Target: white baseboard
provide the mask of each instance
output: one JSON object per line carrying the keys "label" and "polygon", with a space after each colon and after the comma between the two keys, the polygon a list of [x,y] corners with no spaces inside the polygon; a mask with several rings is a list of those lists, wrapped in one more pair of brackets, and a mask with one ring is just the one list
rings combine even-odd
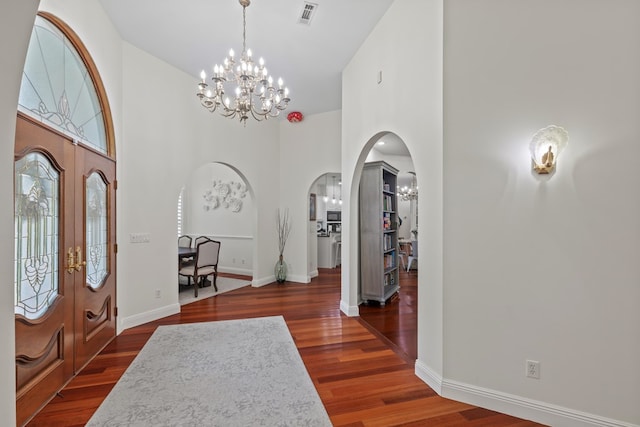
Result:
{"label": "white baseboard", "polygon": [[358,306],[349,306],[346,302],[341,300],[340,303],[340,310],[346,315],[350,317],[354,317],[359,316],[359,310]]}
{"label": "white baseboard", "polygon": [[162,307],[157,308],[152,310],[127,317],[118,318],[118,334],[127,329],[162,318],[176,314],[180,312],[180,307],[179,302]]}
{"label": "white baseboard", "polygon": [[272,275],[263,278],[253,279],[252,282],[252,286],[255,287],[260,287],[266,285],[267,285],[276,281],[275,276],[276,275]]}
{"label": "white baseboard", "polygon": [[416,376],[426,383],[433,390],[440,395],[442,395],[442,383],[443,381],[442,376],[433,370],[424,363],[418,359],[417,359],[415,363],[414,370]]}
{"label": "white baseboard", "polygon": [[418,359],[415,364],[415,374],[441,396],[462,402],[551,426],[558,427],[640,427],[639,425],[607,418],[596,415],[510,394],[451,380],[444,379]]}
{"label": "white baseboard", "polygon": [[244,268],[226,267],[228,266],[222,267],[222,265],[219,269],[219,272],[224,273],[236,274],[243,275],[252,276],[254,272],[250,269]]}
{"label": "white baseboard", "polygon": [[286,280],[286,281],[298,283],[309,283],[310,281],[307,275],[287,275]]}
{"label": "white baseboard", "polygon": [[[253,287],[259,287],[270,284],[276,282],[275,274],[264,278],[259,279],[255,279],[251,282]],[[302,283],[306,284],[311,282],[306,276],[298,275],[287,275],[286,280],[287,282]]]}

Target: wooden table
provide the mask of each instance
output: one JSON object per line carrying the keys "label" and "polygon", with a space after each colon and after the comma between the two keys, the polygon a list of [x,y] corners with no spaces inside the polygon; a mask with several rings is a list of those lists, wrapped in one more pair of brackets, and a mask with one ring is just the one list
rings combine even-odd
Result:
{"label": "wooden table", "polygon": [[193,257],[196,255],[196,248],[186,247],[178,247],[178,255],[179,259]]}
{"label": "wooden table", "polygon": [[186,258],[191,258],[195,257],[196,253],[196,248],[186,247],[178,247],[178,263],[179,271],[182,263],[182,260]]}

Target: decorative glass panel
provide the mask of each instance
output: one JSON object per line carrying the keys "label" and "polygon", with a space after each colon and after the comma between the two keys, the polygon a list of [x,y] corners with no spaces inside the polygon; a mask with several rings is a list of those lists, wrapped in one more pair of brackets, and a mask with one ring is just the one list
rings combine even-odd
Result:
{"label": "decorative glass panel", "polygon": [[94,172],[87,178],[85,191],[86,197],[86,205],[85,209],[86,223],[86,238],[87,262],[86,269],[87,275],[86,280],[88,285],[95,289],[99,287],[107,275],[108,233],[107,210],[107,187],[99,174]]}
{"label": "decorative glass panel", "polygon": [[31,153],[16,162],[15,167],[15,289],[14,297],[15,313],[22,315],[29,319],[36,319],[42,316],[57,297],[59,288],[58,265],[59,174],[44,155],[37,153]]}
{"label": "decorative glass panel", "polygon": [[89,73],[82,59],[69,40],[61,31],[44,18],[37,16],[29,44],[21,85],[18,108],[22,112],[41,121],[81,143],[107,154],[107,142],[104,122],[98,96]]}

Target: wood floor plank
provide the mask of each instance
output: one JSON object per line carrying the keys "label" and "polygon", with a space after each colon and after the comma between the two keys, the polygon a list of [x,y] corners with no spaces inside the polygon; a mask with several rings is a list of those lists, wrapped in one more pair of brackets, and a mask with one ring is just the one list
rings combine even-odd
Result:
{"label": "wood floor plank", "polygon": [[164,325],[272,316],[283,316],[313,382],[334,425],[345,427],[384,426],[481,426],[530,427],[538,424],[440,397],[415,375],[413,363],[417,357],[415,303],[417,296],[416,272],[401,275],[401,290],[399,296],[383,307],[369,306],[361,307],[361,318],[349,318],[340,313],[340,268],[323,270],[310,284],[273,284],[257,288],[247,287],[183,306],[181,313],[124,331],[117,337],[66,386],[28,425],[33,426],[81,426],[86,423],[116,383],[158,326]]}

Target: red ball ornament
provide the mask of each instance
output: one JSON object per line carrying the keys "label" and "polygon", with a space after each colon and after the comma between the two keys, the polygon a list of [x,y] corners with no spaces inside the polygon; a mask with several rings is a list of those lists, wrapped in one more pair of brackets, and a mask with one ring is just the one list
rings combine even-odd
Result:
{"label": "red ball ornament", "polygon": [[300,122],[303,120],[303,116],[301,112],[299,112],[295,111],[297,112],[292,112],[287,115],[287,118],[289,122],[294,123]]}

